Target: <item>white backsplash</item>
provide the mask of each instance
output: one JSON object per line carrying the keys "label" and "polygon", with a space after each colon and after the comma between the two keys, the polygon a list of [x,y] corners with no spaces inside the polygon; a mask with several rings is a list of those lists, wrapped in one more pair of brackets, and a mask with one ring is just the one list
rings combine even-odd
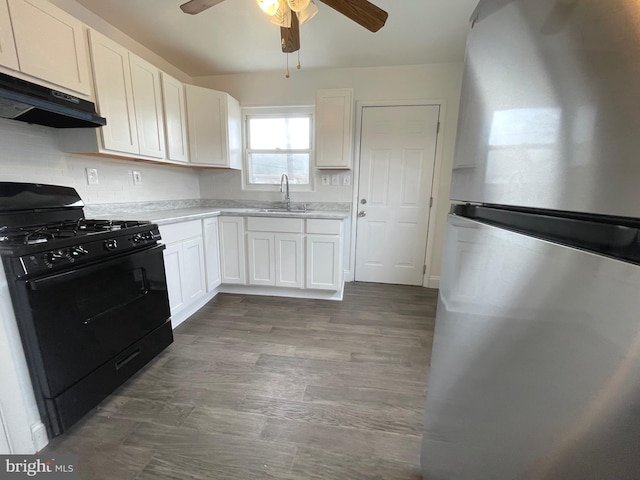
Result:
{"label": "white backsplash", "polygon": [[[86,204],[96,204],[172,200],[198,199],[200,195],[198,171],[185,168],[154,165],[141,162],[133,162],[70,154],[60,151],[55,129],[33,125],[11,120],[0,119],[0,181],[34,182],[75,187]],[[98,169],[99,185],[88,185],[85,171],[87,167]],[[141,172],[142,181],[141,185],[134,185],[132,174],[133,169]]]}

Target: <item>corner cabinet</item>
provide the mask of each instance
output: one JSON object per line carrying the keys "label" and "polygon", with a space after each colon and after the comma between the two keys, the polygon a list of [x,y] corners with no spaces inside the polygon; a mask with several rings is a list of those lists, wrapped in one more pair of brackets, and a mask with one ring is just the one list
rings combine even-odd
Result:
{"label": "corner cabinet", "polygon": [[223,284],[246,284],[245,249],[245,240],[244,217],[221,216],[219,220],[220,258],[221,278]]}
{"label": "corner cabinet", "polygon": [[46,1],[38,0],[0,0],[0,64],[6,67],[56,86],[87,96],[91,96],[90,72],[86,41],[86,30],[82,22]]}
{"label": "corner cabinet", "polygon": [[188,122],[190,161],[194,165],[207,166],[234,169],[242,169],[241,115],[239,102],[227,93],[191,85],[185,85]]}
{"label": "corner cabinet", "polygon": [[316,127],[315,166],[319,169],[352,169],[353,133],[353,89],[328,89],[316,91]]}
{"label": "corner cabinet", "polygon": [[164,252],[164,258],[169,300],[172,319],[172,324],[174,328],[186,318],[182,313],[192,307],[196,301],[203,297],[206,292],[205,259],[202,226],[202,222],[198,220],[159,226],[162,239],[167,246]]}
{"label": "corner cabinet", "polygon": [[211,292],[217,288],[221,283],[220,257],[219,238],[219,221],[217,217],[207,218],[202,221],[203,225],[204,247],[206,280],[207,288],[207,292]]}
{"label": "corner cabinet", "polygon": [[162,84],[162,93],[164,108],[164,120],[166,132],[166,148],[167,158],[173,161],[187,163],[189,158],[188,149],[187,122],[186,111],[186,102],[183,83],[163,72],[161,76]]}

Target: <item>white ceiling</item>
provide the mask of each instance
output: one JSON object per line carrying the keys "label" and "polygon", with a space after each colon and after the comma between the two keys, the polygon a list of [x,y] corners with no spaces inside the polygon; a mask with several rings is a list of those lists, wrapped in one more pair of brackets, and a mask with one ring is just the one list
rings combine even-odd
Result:
{"label": "white ceiling", "polygon": [[[286,55],[281,53],[279,27],[272,25],[258,7],[255,0],[228,0],[197,15],[185,15],[178,6],[186,0],[76,0],[82,5],[159,55],[191,77],[199,76],[285,69]],[[390,13],[386,24],[378,33],[372,33],[337,12],[320,1],[315,1],[320,12],[301,27],[301,64],[304,69],[407,65],[462,61],[468,20],[478,0],[372,0],[375,4]],[[295,69],[296,54],[292,54],[290,64]]]}

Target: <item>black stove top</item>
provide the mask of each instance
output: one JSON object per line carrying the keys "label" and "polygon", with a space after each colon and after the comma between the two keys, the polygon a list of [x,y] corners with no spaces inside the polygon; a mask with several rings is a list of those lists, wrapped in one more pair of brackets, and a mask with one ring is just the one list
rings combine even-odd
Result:
{"label": "black stove top", "polygon": [[55,247],[55,242],[61,239],[76,238],[78,242],[83,242],[85,236],[118,231],[147,225],[151,222],[139,221],[103,220],[83,219],[41,224],[11,227],[7,226],[0,226],[0,248],[8,246],[13,247],[19,245],[32,245],[48,243]]}
{"label": "black stove top", "polygon": [[155,245],[161,239],[157,225],[144,221],[86,219],[84,215],[84,205],[76,190],[70,187],[10,182],[0,182],[0,255],[4,258],[3,262],[16,277],[79,267],[90,262],[101,261],[126,252]]}

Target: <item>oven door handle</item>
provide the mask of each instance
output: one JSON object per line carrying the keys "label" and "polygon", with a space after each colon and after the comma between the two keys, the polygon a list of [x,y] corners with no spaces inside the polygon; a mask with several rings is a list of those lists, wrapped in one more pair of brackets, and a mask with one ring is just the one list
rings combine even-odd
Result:
{"label": "oven door handle", "polygon": [[136,250],[124,253],[116,258],[110,258],[91,265],[86,265],[70,271],[63,272],[34,279],[23,280],[30,290],[34,291],[41,287],[45,287],[52,284],[68,281],[79,275],[85,275],[94,273],[106,267],[125,261],[133,255],[138,255],[149,254],[166,249],[165,244],[158,244],[143,250]]}

